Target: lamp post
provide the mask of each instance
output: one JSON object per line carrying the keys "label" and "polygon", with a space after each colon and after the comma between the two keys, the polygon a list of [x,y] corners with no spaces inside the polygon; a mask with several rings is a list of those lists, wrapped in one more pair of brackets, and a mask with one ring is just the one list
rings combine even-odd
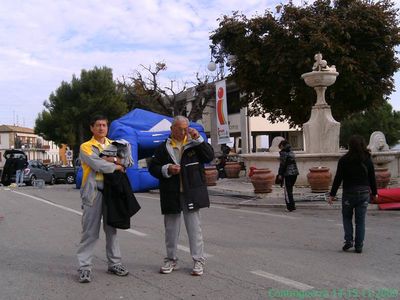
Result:
{"label": "lamp post", "polygon": [[[213,82],[219,81],[224,79],[225,75],[225,65],[226,55],[223,51],[223,48],[219,45],[210,45],[210,61],[207,66],[207,69],[211,72],[217,72],[213,79]],[[210,130],[211,144],[214,150],[216,157],[218,157],[222,155],[221,147],[218,143],[218,137],[217,133],[218,129],[217,121],[216,104],[215,97],[212,106],[211,104],[210,123]],[[230,67],[230,61],[229,64],[227,63],[226,65]]]}
{"label": "lamp post", "polygon": [[[216,80],[220,80],[224,79],[225,75],[225,66],[230,67],[231,67],[234,62],[236,58],[234,55],[228,55],[224,53],[223,48],[219,45],[210,45],[211,54],[210,57],[210,61],[207,66],[207,69],[212,72],[217,71],[215,78]],[[218,66],[218,71],[217,69]]]}
{"label": "lamp post", "polygon": [[[215,81],[224,79],[225,75],[225,66],[229,68],[234,64],[236,60],[236,56],[232,55],[228,55],[224,53],[223,48],[219,45],[210,45],[211,53],[210,61],[207,66],[207,69],[212,72],[217,71],[215,78],[214,76]],[[249,142],[249,120],[247,114],[247,106],[240,109],[240,114],[241,142],[241,150],[243,154],[248,153],[250,149]],[[214,142],[217,137],[216,134],[216,120],[215,109],[213,109],[211,116],[211,137],[212,145],[215,151],[220,151],[220,148],[216,141]]]}

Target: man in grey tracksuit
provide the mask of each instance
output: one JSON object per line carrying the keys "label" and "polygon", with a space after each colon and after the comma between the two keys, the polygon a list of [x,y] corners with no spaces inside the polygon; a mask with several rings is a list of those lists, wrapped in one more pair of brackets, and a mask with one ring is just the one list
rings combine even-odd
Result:
{"label": "man in grey tracksuit", "polygon": [[108,262],[108,272],[120,276],[125,276],[129,273],[121,263],[121,255],[119,245],[117,238],[117,229],[107,225],[104,207],[102,190],[104,183],[103,174],[118,171],[124,172],[124,169],[119,158],[106,156],[100,157],[100,152],[113,142],[106,137],[108,130],[108,122],[106,118],[99,115],[92,118],[90,125],[90,129],[94,136],[88,141],[82,144],[80,148],[80,156],[83,172],[82,183],[80,191],[82,202],[83,213],[82,218],[82,234],[80,244],[77,253],[79,264],[79,282],[83,283],[87,283],[91,281],[93,252],[95,244],[99,237],[99,233],[101,222],[103,216],[103,227],[106,237],[106,254]]}

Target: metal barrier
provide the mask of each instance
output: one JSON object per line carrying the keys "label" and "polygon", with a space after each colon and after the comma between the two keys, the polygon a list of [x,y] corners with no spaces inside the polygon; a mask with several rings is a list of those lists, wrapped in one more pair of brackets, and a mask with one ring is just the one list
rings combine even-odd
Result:
{"label": "metal barrier", "polygon": [[42,179],[35,179],[33,183],[33,186],[37,188],[43,188],[45,185],[45,181]]}
{"label": "metal barrier", "polygon": [[[307,201],[328,201],[329,196],[329,192],[325,192],[327,193],[305,193],[296,197],[296,194],[295,196],[295,200],[296,202]],[[338,194],[336,197],[336,200],[340,200],[341,199],[341,195]]]}

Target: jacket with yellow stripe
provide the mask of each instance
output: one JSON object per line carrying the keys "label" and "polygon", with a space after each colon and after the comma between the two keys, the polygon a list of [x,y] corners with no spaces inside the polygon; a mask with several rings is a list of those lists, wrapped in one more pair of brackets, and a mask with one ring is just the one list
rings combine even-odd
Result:
{"label": "jacket with yellow stripe", "polygon": [[[156,149],[149,166],[149,171],[151,175],[159,179],[161,210],[162,214],[177,214],[181,212],[182,208],[180,202],[180,196],[182,192],[185,197],[185,203],[188,210],[194,210],[210,206],[209,198],[205,178],[203,164],[208,163],[214,158],[213,148],[200,136],[197,140],[191,140],[184,144],[180,160],[178,160],[173,149],[173,141],[170,137]],[[178,164],[178,161],[181,167],[180,175],[168,175],[168,168],[170,164]]]}
{"label": "jacket with yellow stripe", "polygon": [[[103,150],[102,146],[93,136],[90,140],[84,143],[80,146],[80,157],[82,165],[83,172],[82,183],[80,193],[83,205],[87,205],[92,206],[99,189],[103,189],[103,173],[112,173],[115,171],[116,165],[103,159],[99,156],[101,151]],[[105,137],[105,146],[110,145],[112,141]]]}

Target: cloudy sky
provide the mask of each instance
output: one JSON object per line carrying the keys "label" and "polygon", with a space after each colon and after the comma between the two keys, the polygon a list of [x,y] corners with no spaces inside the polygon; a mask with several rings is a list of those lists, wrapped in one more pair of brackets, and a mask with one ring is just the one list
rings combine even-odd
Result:
{"label": "cloudy sky", "polygon": [[[162,60],[169,66],[164,79],[179,81],[193,79],[196,72],[205,73],[210,58],[209,47],[209,35],[218,25],[217,18],[236,10],[251,16],[257,13],[263,13],[265,9],[272,9],[281,1],[273,0],[264,1],[252,0],[206,0],[202,1],[186,0],[63,0],[1,0],[0,11],[0,124],[15,124],[32,128],[38,113],[43,110],[43,103],[62,81],[71,81],[73,74],[79,75],[82,69],[91,69],[95,66],[106,66],[112,68],[115,79],[129,75],[142,64],[148,66]],[[400,93],[392,95],[392,105],[396,110],[400,110]],[[396,76],[396,82],[400,82],[400,76]]]}

